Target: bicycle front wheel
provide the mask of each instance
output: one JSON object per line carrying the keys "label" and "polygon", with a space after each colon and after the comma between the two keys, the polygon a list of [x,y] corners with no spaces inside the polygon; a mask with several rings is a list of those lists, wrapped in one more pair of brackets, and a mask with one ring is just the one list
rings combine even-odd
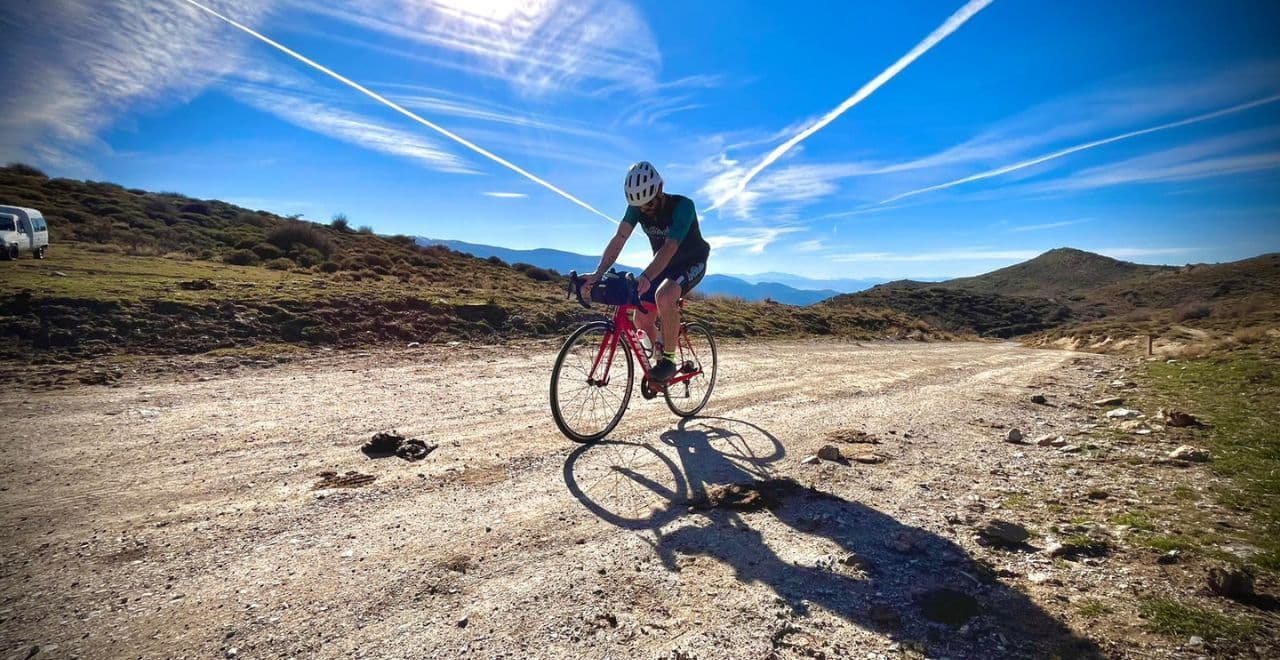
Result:
{"label": "bicycle front wheel", "polygon": [[679,368],[676,379],[691,373],[691,378],[668,385],[665,391],[665,399],[672,412],[681,417],[695,416],[707,404],[715,384],[718,360],[715,340],[709,326],[701,321],[684,322],[678,339],[677,364]]}
{"label": "bicycle front wheel", "polygon": [[560,430],[569,438],[577,442],[593,442],[602,438],[612,431],[620,421],[629,403],[634,377],[633,359],[625,344],[614,335],[607,322],[597,321],[582,326],[567,339],[556,359],[550,382],[550,400],[553,417]]}

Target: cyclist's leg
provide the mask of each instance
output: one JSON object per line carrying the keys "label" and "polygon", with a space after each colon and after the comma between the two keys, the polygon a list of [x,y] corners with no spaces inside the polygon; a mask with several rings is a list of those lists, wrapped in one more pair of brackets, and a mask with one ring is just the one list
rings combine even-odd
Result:
{"label": "cyclist's leg", "polygon": [[[705,260],[691,264],[687,264],[664,271],[663,283],[659,286],[655,297],[658,307],[658,313],[661,320],[664,351],[673,351],[677,348],[678,337],[681,325],[681,318],[678,300],[700,282],[705,272]],[[674,374],[674,360],[666,370]]]}
{"label": "cyclist's leg", "polygon": [[[659,275],[658,282],[654,283],[648,291],[640,297],[641,304],[637,310],[635,317],[635,324],[639,329],[644,331],[654,345],[662,343],[662,339],[656,328],[655,323],[658,317],[655,297],[658,286],[663,280]],[[654,354],[655,358],[660,357]]]}

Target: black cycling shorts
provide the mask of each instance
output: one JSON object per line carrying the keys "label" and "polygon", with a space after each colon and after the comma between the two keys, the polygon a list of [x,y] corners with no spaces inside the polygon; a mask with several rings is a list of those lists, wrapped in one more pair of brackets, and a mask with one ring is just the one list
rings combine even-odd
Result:
{"label": "black cycling shorts", "polygon": [[656,291],[661,283],[667,280],[673,280],[681,286],[681,295],[685,296],[702,280],[706,270],[706,260],[669,266],[651,282],[651,286],[639,299],[644,302],[655,303]]}

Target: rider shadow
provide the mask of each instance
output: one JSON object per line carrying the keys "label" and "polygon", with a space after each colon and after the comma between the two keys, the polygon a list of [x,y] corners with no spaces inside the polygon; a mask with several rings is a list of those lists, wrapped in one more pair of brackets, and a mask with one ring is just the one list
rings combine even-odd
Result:
{"label": "rider shadow", "polygon": [[[737,420],[700,418],[663,434],[661,442],[676,453],[678,483],[661,491],[670,503],[642,521],[612,516],[599,502],[589,501],[573,481],[573,466],[591,447],[580,448],[566,461],[565,477],[577,499],[603,519],[633,529],[649,529],[656,537],[654,548],[668,570],[680,571],[680,556],[709,556],[732,568],[738,582],[765,584],[797,614],[807,615],[814,605],[852,623],[897,639],[927,643],[932,652],[950,656],[1025,657],[1103,657],[1096,644],[1076,634],[1017,590],[1003,584],[950,539],[904,524],[880,511],[786,479],[774,479],[767,465],[782,457],[784,449],[773,435],[756,425]],[[766,541],[762,529],[773,525],[759,516],[770,515],[785,528],[781,534],[813,537],[804,547],[829,547],[831,552],[811,560],[785,561]],[[724,498],[728,489],[747,498]],[[779,533],[770,530],[769,539],[779,539]],[[739,451],[744,446],[766,451]],[[748,519],[760,521],[759,530]]]}

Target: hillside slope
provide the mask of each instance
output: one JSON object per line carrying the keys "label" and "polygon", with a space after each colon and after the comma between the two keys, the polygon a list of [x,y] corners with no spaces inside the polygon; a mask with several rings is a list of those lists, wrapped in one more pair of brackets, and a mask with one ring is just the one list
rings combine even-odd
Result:
{"label": "hillside slope", "polygon": [[1244,345],[1274,330],[1280,318],[1280,255],[1271,254],[1229,263],[1188,265],[1183,267],[1138,265],[1070,248],[1058,248],[1028,261],[981,275],[935,283],[901,280],[883,284],[863,292],[839,296],[823,304],[838,306],[888,307],[924,319],[947,330],[999,337],[1022,337],[1028,342],[1062,347],[1137,350],[1135,342],[1153,336],[1157,345],[1179,348],[1191,343],[1216,346]]}
{"label": "hillside slope", "polygon": [[1175,271],[1176,267],[1139,265],[1072,248],[1058,248],[1044,253],[1030,260],[978,276],[952,279],[935,285],[940,288],[1001,295],[1044,298],[1058,300],[1068,304],[1085,300],[1088,292],[1123,281],[1164,272]]}
{"label": "hillside slope", "polygon": [[[153,193],[106,183],[49,178],[29,167],[0,168],[0,202],[41,208],[49,222],[52,244],[47,260],[25,259],[0,265],[0,337],[6,338],[0,356],[19,361],[55,361],[107,354],[181,354],[220,350],[237,351],[260,345],[328,345],[350,347],[388,342],[491,341],[506,338],[559,336],[585,318],[598,317],[605,309],[584,310],[565,299],[563,278],[548,269],[468,256],[442,247],[421,247],[409,236],[380,237],[366,228],[354,231],[343,219],[324,226],[212,200],[197,200],[173,193]],[[927,324],[898,312],[872,309],[811,311],[784,305],[713,299],[690,303],[689,314],[709,319],[721,336],[837,335],[866,338],[938,335]]]}

